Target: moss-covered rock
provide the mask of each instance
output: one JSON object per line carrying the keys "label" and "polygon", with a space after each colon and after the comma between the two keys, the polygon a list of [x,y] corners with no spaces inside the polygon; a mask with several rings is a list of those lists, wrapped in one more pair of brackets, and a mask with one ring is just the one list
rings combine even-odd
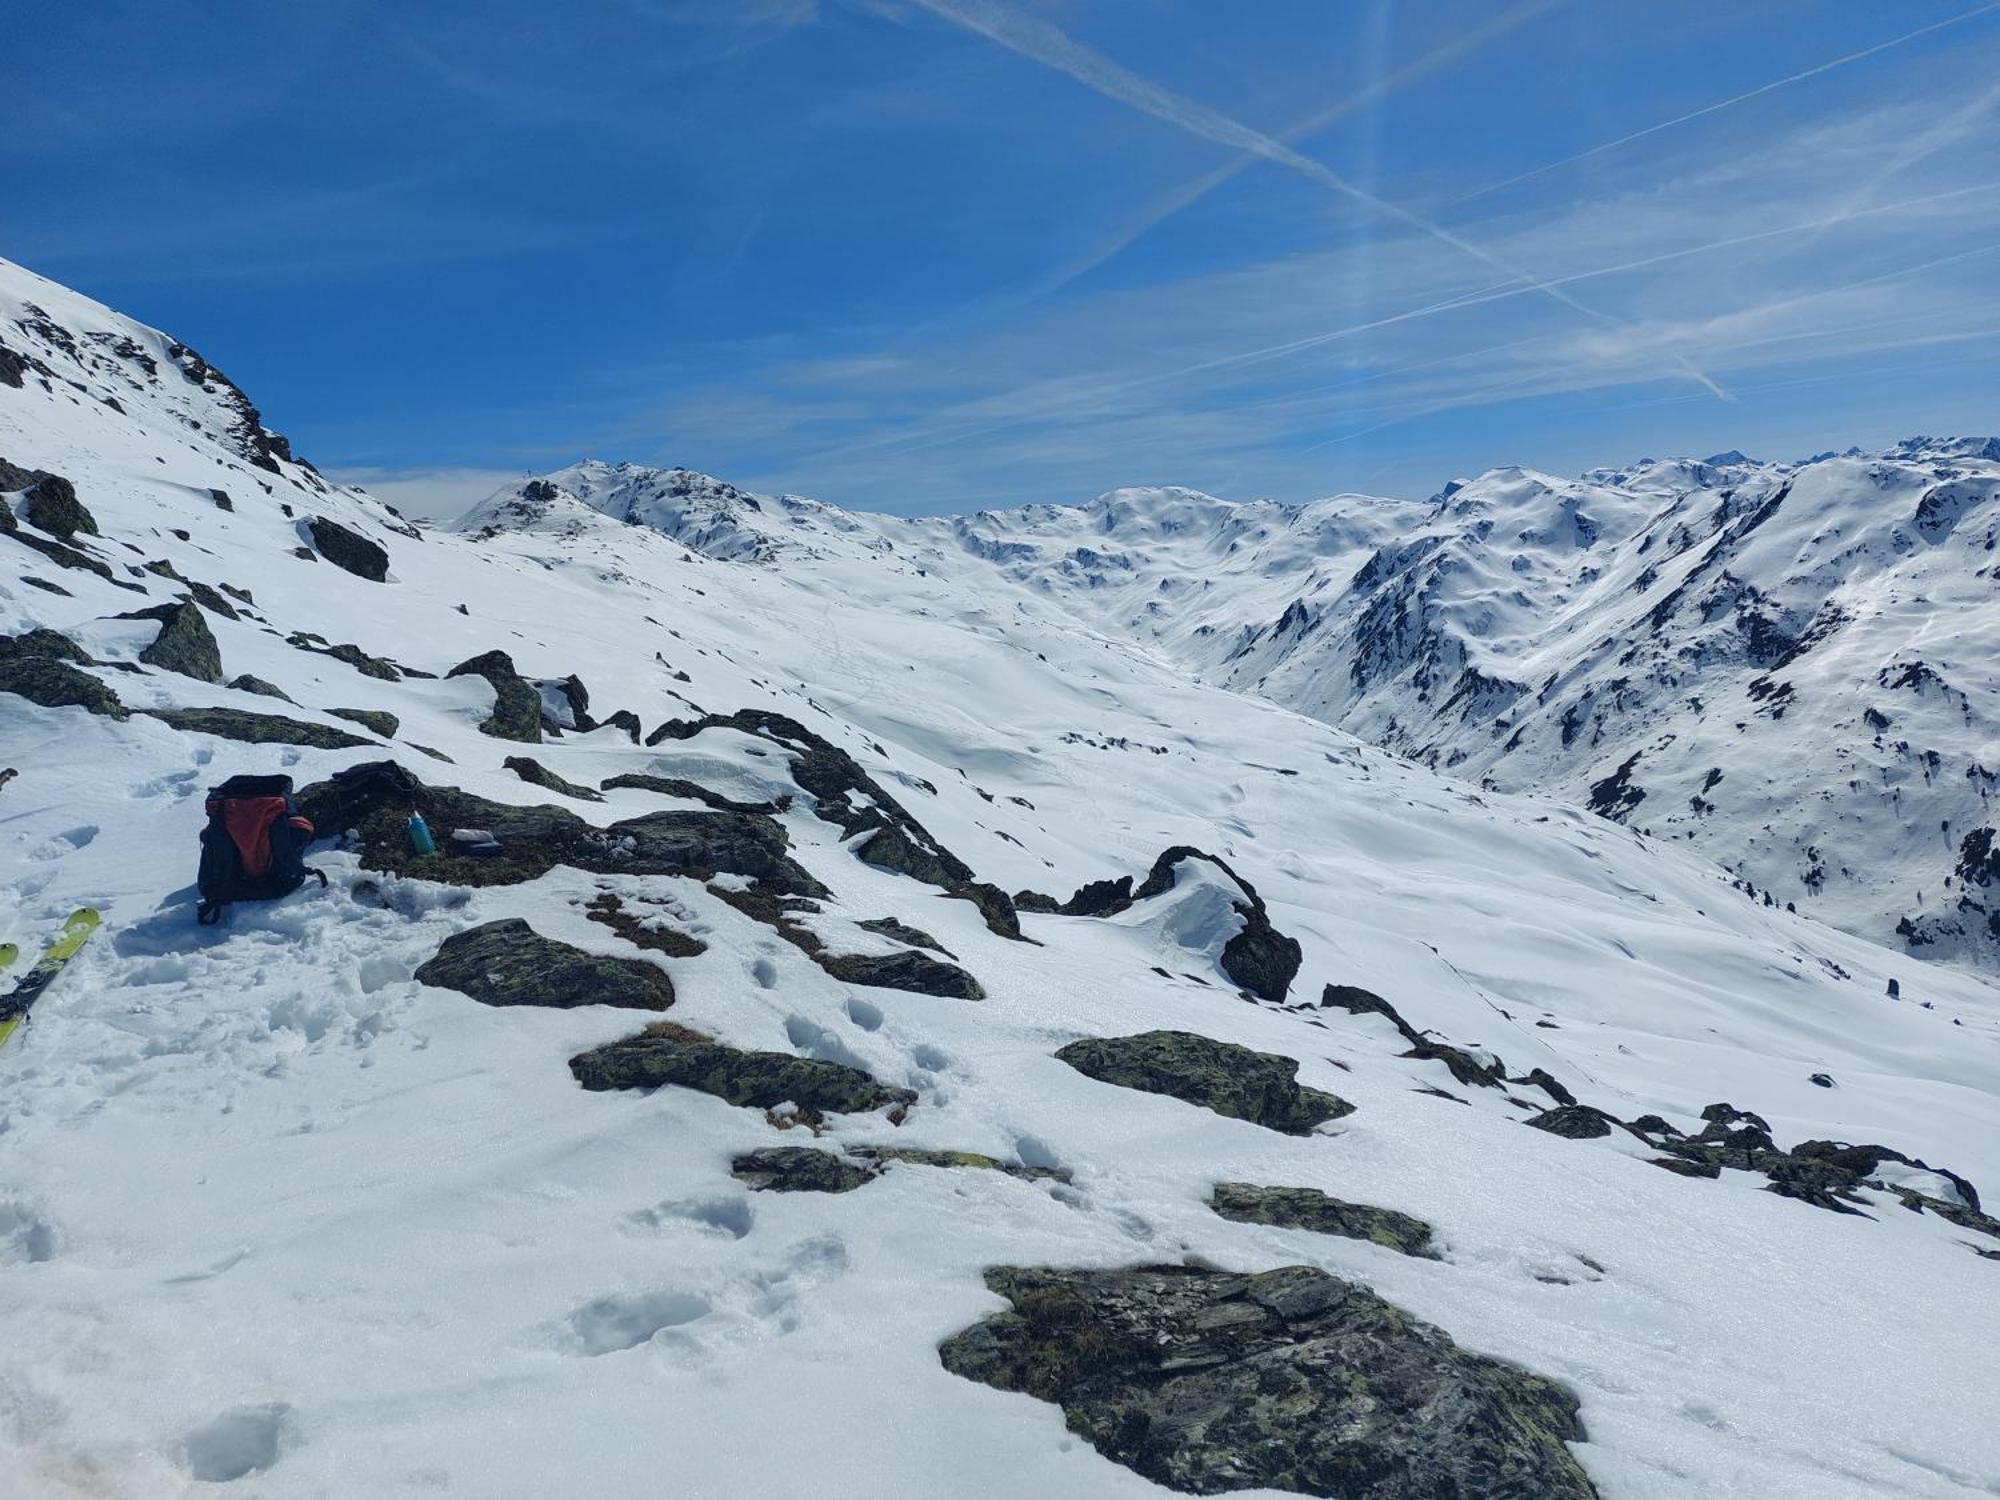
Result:
{"label": "moss-covered rock", "polygon": [[600,784],[603,790],[624,789],[643,790],[677,798],[696,801],[716,810],[773,814],[784,811],[791,805],[789,795],[767,802],[750,802],[731,798],[685,778],[667,777],[643,773],[621,773],[605,779]]}
{"label": "moss-covered rock", "polygon": [[375,582],[386,582],[389,558],[383,547],[352,529],[323,516],[314,516],[305,525],[317,552],[328,561],[354,575]]}
{"label": "moss-covered rock", "polygon": [[1400,1212],[1341,1200],[1314,1189],[1299,1187],[1273,1187],[1237,1182],[1217,1182],[1208,1204],[1217,1215],[1231,1220],[1291,1228],[1369,1241],[1412,1257],[1437,1258],[1431,1248],[1432,1228],[1421,1220]]}
{"label": "moss-covered rock", "polygon": [[959,1150],[895,1146],[854,1146],[849,1148],[850,1154],[866,1162],[881,1166],[904,1164],[947,1169],[982,1170],[995,1171],[1025,1180],[1071,1181],[1071,1173],[1065,1168],[1029,1166],[1023,1163],[1006,1161],[985,1154]]}
{"label": "moss-covered rock", "polygon": [[407,675],[426,675],[408,673],[389,660],[372,655],[353,643],[328,644],[323,638],[303,632],[295,632],[287,637],[288,644],[305,651],[330,657],[348,664],[363,675],[382,681],[396,681]]}
{"label": "moss-covered rock", "polygon": [[174,728],[188,733],[201,733],[252,744],[282,743],[322,749],[337,749],[369,746],[374,742],[321,724],[234,709],[203,708],[140,710]]}
{"label": "moss-covered rock", "polygon": [[808,1147],[766,1147],[736,1156],[732,1161],[730,1174],[754,1191],[843,1193],[858,1189],[879,1176],[879,1171],[846,1160],[834,1152]]}
{"label": "moss-covered rock", "polygon": [[601,802],[605,800],[600,792],[569,781],[550,771],[533,758],[522,756],[508,756],[503,763],[504,767],[512,771],[524,781],[575,799],[592,802]]}
{"label": "moss-covered rock", "polygon": [[907,991],[942,997],[975,1000],[984,999],[985,992],[973,976],[960,967],[912,950],[889,955],[813,953],[814,961],[831,976],[846,983]]}
{"label": "moss-covered rock", "polygon": [[0,635],[0,661],[22,658],[42,658],[83,664],[89,661],[87,654],[68,637],[52,629],[37,627],[16,636]]}
{"label": "moss-covered rock", "polygon": [[1093,1079],[1118,1086],[1166,1095],[1288,1134],[1307,1134],[1320,1123],[1348,1115],[1355,1106],[1334,1095],[1300,1085],[1296,1079],[1299,1064],[1293,1059],[1186,1032],[1160,1030],[1125,1037],[1084,1039],[1059,1049],[1055,1056]]}
{"label": "moss-covered rock", "polygon": [[121,720],[129,714],[114,692],[99,679],[54,656],[11,656],[0,656],[0,694],[14,694],[47,708],[77,706],[93,713]]}
{"label": "moss-covered rock", "polygon": [[1623,1128],[1622,1123],[1607,1112],[1592,1106],[1573,1104],[1559,1106],[1541,1113],[1525,1121],[1531,1127],[1569,1139],[1594,1139],[1610,1135],[1614,1128]]}
{"label": "moss-covered rock", "polygon": [[916,1096],[911,1090],[883,1085],[858,1069],[832,1062],[777,1053],[734,1049],[686,1028],[669,1024],[651,1027],[632,1037],[582,1053],[569,1060],[572,1073],[586,1090],[650,1089],[672,1085],[707,1093],[734,1105],[771,1109],[784,1104],[794,1104],[808,1120],[826,1113],[862,1112],[914,1103]]}
{"label": "moss-covered rock", "polygon": [[66,541],[73,540],[79,531],[94,536],[101,534],[93,516],[77,497],[74,487],[67,478],[43,472],[25,491],[21,504],[21,515],[30,525]]}
{"label": "moss-covered rock", "polygon": [[862,929],[886,936],[913,947],[929,949],[950,958],[955,956],[927,932],[890,917],[860,920],[855,925]]}
{"label": "moss-covered rock", "polygon": [[1493,1500],[1593,1500],[1597,1491],[1565,1443],[1585,1439],[1575,1396],[1559,1383],[1458,1347],[1448,1335],[1358,1286],[1301,1265],[1248,1275],[1179,1265],[1107,1270],[993,1267],[985,1281],[1012,1306],[944,1342],[940,1361],[953,1374],[1060,1405],[1069,1428],[1110,1459],[1174,1491],[1204,1495],[1260,1487],[1349,1500],[1418,1500],[1419,1496]]}
{"label": "moss-covered rock", "polygon": [[496,700],[492,713],[479,726],[480,731],[493,737],[534,744],[542,743],[540,694],[516,670],[510,657],[504,651],[492,650],[461,663],[446,674],[447,678],[471,675],[485,679],[495,690]]}
{"label": "moss-covered rock", "polygon": [[398,715],[385,711],[353,708],[333,708],[326,711],[329,715],[359,724],[386,740],[394,738],[400,726]]}
{"label": "moss-covered rock", "polygon": [[602,956],[537,934],[525,920],[507,917],[449,937],[415,975],[420,982],[457,991],[491,1006],[535,1006],[564,1009],[596,1004],[662,1011],[674,1002],[674,990],[668,975],[647,961]]}
{"label": "moss-covered rock", "polygon": [[116,618],[158,621],[160,628],[155,640],[138,653],[142,663],[217,685],[223,681],[221,651],[198,605],[185,599],[178,602],[125,613]]}
{"label": "moss-covered rock", "polygon": [[248,674],[241,674],[229,681],[227,685],[231,689],[288,702],[293,701],[284,690],[265,680]]}

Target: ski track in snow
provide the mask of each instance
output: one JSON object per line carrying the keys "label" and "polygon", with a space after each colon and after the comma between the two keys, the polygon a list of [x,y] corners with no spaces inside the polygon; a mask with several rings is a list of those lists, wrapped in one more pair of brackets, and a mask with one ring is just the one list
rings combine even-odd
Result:
{"label": "ski track in snow", "polygon": [[[105,532],[90,548],[146,598],[0,542],[0,632],[45,624],[116,656],[105,618],[181,592],[131,564],[165,557],[189,580],[251,587],[257,616],[210,619],[226,669],[278,683],[299,707],[158,671],[99,671],[131,707],[224,705],[321,721],[325,707],[386,708],[402,720],[393,749],[265,747],[0,699],[0,761],[23,772],[0,796],[0,937],[32,950],[78,904],[106,920],[0,1062],[0,1495],[547,1496],[556,1493],[1137,1496],[1160,1492],[1065,1431],[1059,1410],[946,1375],[936,1345],[999,1305],[979,1280],[986,1265],[1313,1264],[1364,1283],[1460,1341],[1570,1383],[1591,1436],[1578,1452],[1607,1498],[1948,1496],[2000,1492],[1999,1271],[1947,1223],[1889,1205],[1847,1218],[1770,1195],[1747,1173],[1694,1182],[1646,1165],[1636,1142],[1562,1140],[1521,1126],[1522,1109],[1415,1060],[1380,1019],[1244,1002],[1213,964],[1233,917],[1176,888],[1185,923],[1023,916],[1033,946],[996,938],[969,904],[858,861],[802,795],[782,819],[800,862],[833,890],[825,926],[888,915],[934,935],[987,989],[980,1003],[843,984],[694,881],[556,871],[526,885],[465,891],[360,871],[354,855],[319,847],[331,885],[195,926],[192,883],[203,789],[236,772],[287,769],[301,783],[388,754],[426,780],[518,805],[559,800],[500,768],[519,747],[477,733],[492,694],[474,679],[379,681],[284,640],[301,629],[434,673],[497,646],[534,679],[581,674],[597,715],[775,707],[845,747],[984,880],[1063,895],[1189,842],[1231,861],[1305,950],[1293,1003],[1336,981],[1379,991],[1419,1028],[1552,1074],[1623,1119],[1656,1110],[1686,1128],[1716,1099],[1763,1113],[1778,1139],[1878,1140],[2000,1192],[2000,996],[1988,982],[1745,899],[1711,864],[1553,802],[1458,785],[1297,713],[1194,681],[1162,656],[1081,626],[1074,612],[878,555],[883,535],[764,566],[752,536],[708,552],[584,507],[485,536],[400,531],[376,502],[284,462],[268,473],[226,440],[230,408],[173,369],[162,336],[0,264],[0,334],[13,346],[26,299],[76,336],[80,355],[31,344],[78,385],[0,389],[0,457],[70,477]],[[827,1141],[950,1147],[1071,1171],[1071,1185],[903,1165],[850,1195],[749,1194],[727,1172],[732,1154],[798,1137],[699,1093],[586,1094],[565,1059],[637,1029],[628,1013],[489,1008],[411,978],[447,935],[505,915],[596,953],[636,952],[581,911],[603,887],[667,896],[708,951],[665,961],[679,995],[671,1016],[737,1045],[851,1061],[920,1096],[900,1130],[878,1115],[835,1117]],[[1289,1056],[1357,1112],[1303,1139],[1090,1080],[1049,1055],[1071,1039],[1179,1027]],[[650,770],[755,800],[793,789],[772,745],[722,731],[646,749],[604,729],[532,750],[573,783]],[[1217,1179],[1314,1186],[1434,1224],[1443,1261],[1409,1260],[1372,1244],[1221,1220],[1203,1202]],[[321,513],[388,547],[390,583],[294,557],[296,519]],[[600,825],[674,803],[616,790],[571,810]],[[120,337],[162,366],[150,385]]]}

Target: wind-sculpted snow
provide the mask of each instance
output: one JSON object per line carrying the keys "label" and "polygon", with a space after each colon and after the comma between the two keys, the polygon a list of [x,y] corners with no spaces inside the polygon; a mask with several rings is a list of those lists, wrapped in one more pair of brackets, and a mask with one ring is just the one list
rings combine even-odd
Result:
{"label": "wind-sculpted snow", "polygon": [[[0,265],[0,457],[21,474],[0,544],[1,939],[32,951],[81,904],[105,921],[0,1058],[0,1495],[170,1495],[215,1481],[270,1497],[603,1494],[1142,1496],[1248,1469],[1206,1429],[1156,1465],[1089,1388],[1065,1411],[950,1373],[939,1348],[1007,1312],[989,1274],[1123,1288],[1134,1277],[1342,1288],[1377,1321],[1390,1365],[1415,1346],[1527,1374],[1564,1415],[1534,1442],[1540,1463],[1613,1499],[1963,1495],[2000,1480],[1990,1361],[2000,1330],[1987,1212],[2000,1177],[2000,996],[1986,980],[1870,941],[1746,894],[1663,820],[1676,746],[1639,755],[1634,831],[1578,809],[1584,791],[1667,731],[1742,742],[1705,798],[1818,767],[1841,694],[1937,765],[1899,784],[1909,849],[1865,866],[1889,882],[1936,855],[1958,894],[2000,881],[1948,759],[1990,711],[1965,629],[1992,458],[1928,449],[1782,471],[1722,461],[1571,482],[1490,476],[1429,505],[1232,506],[1188,493],[929,524],[651,489],[668,530],[575,499],[552,524],[419,527],[307,468],[160,333]],[[328,885],[195,925],[193,879],[204,789],[240,772],[284,772],[312,794]],[[1571,669],[1597,688],[1561,800],[1478,788],[1272,700],[1307,684],[1468,746],[1459,773],[1496,774],[1559,740]],[[1618,653],[1533,643],[1552,597],[1593,645],[1681,591],[1661,634],[1690,652],[1674,691],[1611,693]],[[494,1004],[515,960],[477,956],[466,993],[415,976],[495,923],[561,959],[559,1004]],[[1207,1068],[1235,1048],[1316,1109],[1266,1128],[1188,1099],[1235,1097]],[[789,1146],[865,1169],[856,1192],[773,1192],[732,1165]],[[1253,893],[1298,971],[1260,1000],[1223,963]],[[1442,711],[1471,665],[1482,702],[1526,681],[1515,753]],[[36,474],[65,478],[97,527],[57,538],[19,515]],[[1183,1037],[1136,1088],[1066,1064],[1159,1033]],[[322,516],[383,549],[381,581],[329,564],[299,530]],[[656,967],[674,1004],[652,1034],[596,960]],[[1189,1337],[1222,1360],[1197,1386],[1246,1393],[1263,1338]],[[1333,644],[1369,609],[1385,674],[1363,693]],[[155,661],[165,610],[197,609],[215,648]],[[1370,1415],[1396,1453],[1441,1455],[1409,1402]],[[1324,1474],[1345,1462],[1338,1423],[1315,1418],[1284,1433]],[[1918,583],[1941,600],[1919,652],[1883,644],[1918,621]],[[1130,882],[1185,847],[1170,887],[1139,900]],[[481,732],[527,704],[539,744]],[[1073,915],[986,895],[1079,892]],[[1826,572],[1851,623],[1814,625]],[[413,852],[409,812],[427,817],[441,853]]]}

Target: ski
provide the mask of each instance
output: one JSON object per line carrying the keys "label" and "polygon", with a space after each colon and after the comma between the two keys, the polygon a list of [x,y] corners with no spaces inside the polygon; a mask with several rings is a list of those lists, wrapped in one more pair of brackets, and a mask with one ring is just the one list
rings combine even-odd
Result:
{"label": "ski", "polygon": [[100,914],[95,908],[80,908],[68,917],[60,931],[35,964],[0,1001],[0,1046],[4,1046],[25,1020],[34,1002],[60,972],[68,960],[78,952],[100,924]]}

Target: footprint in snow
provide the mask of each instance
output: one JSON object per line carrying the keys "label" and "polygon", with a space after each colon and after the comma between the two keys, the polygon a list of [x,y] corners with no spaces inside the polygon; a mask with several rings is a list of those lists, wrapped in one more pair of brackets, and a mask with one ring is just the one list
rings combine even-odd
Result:
{"label": "footprint in snow", "polygon": [[640,1234],[662,1233],[678,1225],[688,1225],[702,1232],[727,1235],[739,1240],[748,1236],[755,1224],[755,1212],[746,1196],[739,1195],[721,1195],[703,1199],[668,1201],[627,1214],[621,1224],[628,1233]]}
{"label": "footprint in snow", "polygon": [[24,1203],[11,1200],[0,1200],[0,1263],[38,1263],[53,1260],[61,1241],[56,1226],[47,1218]]}
{"label": "footprint in snow", "polygon": [[578,1307],[568,1318],[565,1343],[571,1352],[591,1358],[630,1349],[652,1341],[658,1334],[696,1322],[714,1310],[708,1298],[696,1293],[678,1290],[655,1290],[606,1295]]}
{"label": "footprint in snow", "polygon": [[266,1471],[276,1463],[293,1430],[292,1408],[283,1402],[241,1407],[226,1411],[207,1424],[187,1434],[183,1445],[188,1471],[198,1482],[225,1483]]}

